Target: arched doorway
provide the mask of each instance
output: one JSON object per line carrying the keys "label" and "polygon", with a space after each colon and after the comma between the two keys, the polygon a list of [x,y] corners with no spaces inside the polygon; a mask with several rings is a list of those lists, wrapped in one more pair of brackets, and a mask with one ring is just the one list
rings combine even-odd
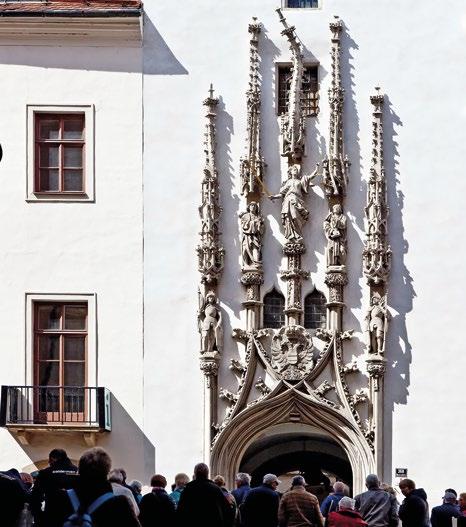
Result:
{"label": "arched doorway", "polygon": [[329,493],[332,484],[337,480],[342,481],[347,484],[351,491],[353,477],[350,463],[344,450],[330,435],[310,425],[288,423],[272,427],[260,437],[250,444],[244,455],[240,465],[240,471],[251,474],[253,486],[259,485],[265,473],[275,473],[282,481],[281,490],[288,488],[292,476],[296,474],[303,475],[313,492],[321,499]]}
{"label": "arched doorway", "polygon": [[326,475],[346,482],[354,494],[364,491],[365,476],[375,471],[373,455],[359,428],[338,412],[317,402],[293,387],[283,385],[276,388],[270,398],[249,407],[237,415],[219,435],[212,449],[211,464],[213,470],[226,476],[229,485],[234,485],[234,474],[241,470],[252,473],[257,481],[261,474],[271,471],[280,475],[295,471],[306,472],[310,475],[318,468]]}

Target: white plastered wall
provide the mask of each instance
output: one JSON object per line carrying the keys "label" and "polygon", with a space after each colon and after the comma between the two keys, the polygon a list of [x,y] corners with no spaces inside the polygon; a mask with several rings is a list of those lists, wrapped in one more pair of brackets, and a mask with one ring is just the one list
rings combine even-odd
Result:
{"label": "white plastered wall", "polygon": [[[1,362],[0,385],[21,385],[31,383],[25,352],[30,325],[25,304],[25,294],[90,295],[95,309],[94,350],[95,363],[90,365],[92,384],[107,387],[113,394],[113,432],[98,440],[98,444],[108,448],[116,464],[127,467],[129,477],[147,477],[153,470],[154,449],[143,435],[143,363],[142,315],[143,309],[142,243],[142,102],[141,49],[117,47],[27,46],[0,47],[0,72],[2,96],[0,102],[0,139],[3,149],[3,159],[0,165],[3,198],[0,207],[0,220],[2,301],[0,305]],[[93,202],[75,203],[26,202],[27,105],[40,106],[81,105],[93,107],[95,131],[95,193]],[[33,436],[31,444],[21,447],[6,429],[0,429],[0,469],[7,469],[13,464],[19,469],[46,458],[51,447],[64,447],[75,460],[86,447],[82,437],[74,435]],[[134,455],[128,447],[128,436],[141,455]]]}
{"label": "white plastered wall", "polygon": [[[466,33],[466,8],[461,0],[442,5],[432,0],[415,3],[398,0],[323,0],[320,10],[287,10],[285,14],[305,45],[305,55],[321,62],[321,116],[308,122],[308,171],[321,158],[327,141],[330,32],[327,25],[335,13],[345,22],[342,62],[346,100],[345,121],[347,151],[352,164],[346,211],[351,222],[348,233],[350,284],[346,290],[345,328],[355,328],[359,339],[368,292],[361,276],[361,261],[365,183],[370,166],[371,110],[369,96],[378,84],[388,96],[385,112],[386,169],[389,180],[390,238],[394,255],[389,302],[393,312],[386,389],[386,480],[395,482],[393,467],[405,467],[436,504],[446,486],[461,488],[466,467],[462,451],[464,392],[461,383],[465,365],[460,325],[464,315],[464,245],[462,241],[464,197],[464,157],[466,109],[462,92],[465,82],[464,50]],[[223,242],[228,254],[219,292],[226,315],[226,343],[219,384],[234,389],[234,378],[226,368],[230,357],[236,357],[236,345],[229,337],[232,328],[240,326],[242,291],[239,281],[239,250],[237,217],[240,207],[238,168],[244,149],[249,39],[246,26],[255,15],[266,27],[260,38],[263,81],[263,152],[268,166],[266,184],[275,193],[280,185],[279,130],[274,112],[273,61],[289,61],[288,47],[281,34],[274,3],[265,0],[201,1],[192,2],[146,2],[144,99],[145,133],[145,431],[157,445],[157,470],[171,478],[178,470],[190,473],[202,450],[202,378],[198,368],[198,338],[196,322],[198,272],[195,251],[199,227],[198,210],[202,169],[203,100],[212,81],[220,100],[218,123],[218,154],[223,212]],[[309,249],[303,264],[312,272],[303,292],[310,291],[314,282],[325,293],[322,221],[327,207],[319,189],[309,199],[311,218],[305,231]],[[263,199],[263,211],[267,218],[264,293],[275,284],[284,290],[276,274],[281,265],[279,207]],[[358,340],[347,348],[348,360],[363,350]]]}

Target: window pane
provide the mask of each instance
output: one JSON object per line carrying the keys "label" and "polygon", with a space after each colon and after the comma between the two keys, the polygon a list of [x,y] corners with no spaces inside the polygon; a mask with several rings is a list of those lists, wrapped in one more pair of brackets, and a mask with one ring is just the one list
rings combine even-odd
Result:
{"label": "window pane", "polygon": [[40,169],[40,180],[39,191],[59,191],[59,179],[58,170],[56,169],[46,170],[48,169]]}
{"label": "window pane", "polygon": [[41,167],[54,167],[59,168],[59,146],[48,146],[45,145],[40,147],[40,158],[39,163]]}
{"label": "window pane", "polygon": [[59,120],[42,120],[41,118],[39,127],[40,129],[40,139],[59,139]]}
{"label": "window pane", "polygon": [[85,378],[85,366],[83,362],[65,362],[64,367],[64,386],[84,386]]}
{"label": "window pane", "polygon": [[82,168],[82,146],[64,146],[64,167],[69,168]]}
{"label": "window pane", "polygon": [[39,314],[38,327],[40,329],[60,329],[61,309],[60,305],[51,304],[49,305],[39,306],[38,310]]}
{"label": "window pane", "polygon": [[51,335],[41,335],[39,338],[39,360],[59,360],[59,336]]}
{"label": "window pane", "polygon": [[59,386],[59,362],[39,362],[39,386]]}
{"label": "window pane", "polygon": [[[84,389],[80,388],[64,388],[64,411],[67,413],[75,414],[84,412],[84,404],[85,398]],[[67,420],[74,421],[81,420],[84,418],[74,415],[67,416]]]}
{"label": "window pane", "polygon": [[64,350],[64,360],[76,360],[85,361],[85,337],[65,337]]}
{"label": "window pane", "polygon": [[49,388],[47,389],[40,389],[38,393],[39,397],[39,412],[59,412],[59,388]]}
{"label": "window pane", "polygon": [[87,306],[65,306],[65,323],[64,325],[65,329],[78,330],[85,330],[86,328]]}
{"label": "window pane", "polygon": [[66,119],[64,122],[63,139],[83,139],[83,119]]}
{"label": "window pane", "polygon": [[285,300],[283,296],[276,291],[273,291],[264,296],[264,327],[269,328],[279,328],[284,325],[285,319],[284,314]]}
{"label": "window pane", "polygon": [[64,171],[64,191],[76,191],[83,192],[82,170],[70,170],[68,169]]}

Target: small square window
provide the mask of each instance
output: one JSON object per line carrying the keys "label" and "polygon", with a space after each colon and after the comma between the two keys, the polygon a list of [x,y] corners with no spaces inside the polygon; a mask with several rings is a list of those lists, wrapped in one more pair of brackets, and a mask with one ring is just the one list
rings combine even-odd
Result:
{"label": "small square window", "polygon": [[319,7],[318,2],[318,0],[285,0],[285,7],[290,8],[317,8]]}
{"label": "small square window", "polygon": [[[302,83],[304,113],[306,117],[318,115],[319,109],[319,103],[318,66],[305,66],[303,73],[303,85]],[[278,68],[278,105],[277,103],[278,116],[286,113],[289,96],[292,73],[291,66],[280,65]]]}
{"label": "small square window", "polygon": [[76,107],[60,107],[28,106],[28,123],[27,138],[28,144],[27,201],[94,201],[94,161],[93,110],[92,106]]}

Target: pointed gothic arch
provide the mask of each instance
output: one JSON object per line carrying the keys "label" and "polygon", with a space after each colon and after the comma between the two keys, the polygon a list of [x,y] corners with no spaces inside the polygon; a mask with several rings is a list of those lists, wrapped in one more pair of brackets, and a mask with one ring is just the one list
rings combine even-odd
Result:
{"label": "pointed gothic arch", "polygon": [[269,396],[239,413],[219,435],[213,446],[211,454],[211,464],[213,472],[223,474],[227,481],[227,485],[233,485],[235,476],[239,469],[247,449],[258,439],[266,434],[277,425],[293,427],[298,423],[317,429],[329,437],[343,449],[351,466],[353,479],[352,486],[354,494],[361,492],[365,489],[364,485],[367,474],[375,472],[374,457],[370,448],[360,430],[340,413],[322,404],[301,392],[297,388],[281,382]]}
{"label": "pointed gothic arch", "polygon": [[263,328],[273,328],[277,329],[285,325],[285,316],[284,312],[285,308],[285,296],[274,287],[272,288],[273,289],[264,295],[263,304]]}
{"label": "pointed gothic arch", "polygon": [[305,297],[304,304],[304,328],[313,330],[326,327],[327,313],[326,314],[327,308],[326,306],[327,302],[325,295],[316,288],[315,288]]}

